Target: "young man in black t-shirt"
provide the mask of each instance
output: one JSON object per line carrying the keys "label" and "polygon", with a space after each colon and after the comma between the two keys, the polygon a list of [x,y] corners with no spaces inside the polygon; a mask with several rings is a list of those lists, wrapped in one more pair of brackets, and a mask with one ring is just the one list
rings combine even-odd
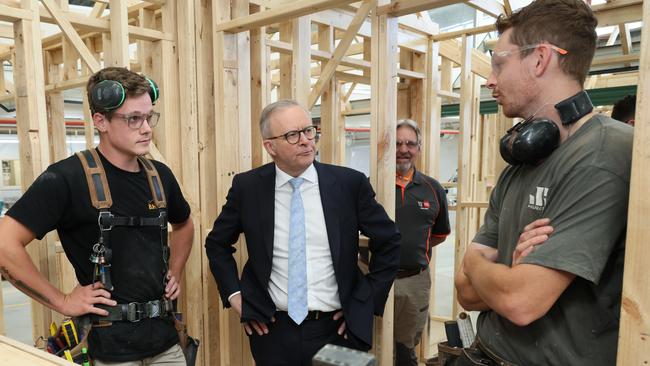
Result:
{"label": "young man in black t-shirt", "polygon": [[[112,292],[95,279],[95,264],[90,261],[94,244],[99,241],[98,210],[91,203],[89,188],[80,159],[75,155],[48,167],[8,212],[6,218],[0,221],[0,272],[19,289],[44,305],[67,316],[94,315],[105,316],[123,304],[175,300],[180,294],[180,277],[191,249],[194,229],[189,207],[171,170],[161,162],[153,161],[165,193],[167,219],[173,228],[170,242],[171,254],[166,264],[163,258],[166,247],[161,226],[114,226],[110,232]],[[153,82],[124,68],[106,68],[91,76],[87,86],[91,102],[94,126],[99,131],[100,141],[96,151],[103,166],[113,202],[110,211],[116,217],[158,218],[161,211],[153,202],[149,182],[138,157],[148,153],[153,129],[159,117],[152,107],[158,92]],[[151,311],[146,317],[113,321],[111,326],[93,328],[89,337],[89,351],[96,365],[123,363],[147,359],[147,364],[186,365],[173,320],[168,313],[155,317]],[[52,285],[36,268],[25,250],[25,245],[56,228],[66,254],[74,268],[79,284],[68,294],[64,294]],[[117,103],[107,105],[104,99],[113,97],[117,87]],[[95,86],[106,80],[113,80],[107,88]]]}

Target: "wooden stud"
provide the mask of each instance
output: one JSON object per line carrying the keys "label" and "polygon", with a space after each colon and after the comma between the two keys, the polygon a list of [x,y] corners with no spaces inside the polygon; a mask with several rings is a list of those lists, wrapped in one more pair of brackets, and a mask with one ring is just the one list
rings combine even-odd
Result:
{"label": "wooden stud", "polygon": [[311,56],[311,23],[308,15],[292,20],[292,44],[293,48],[292,63],[292,74],[291,78],[292,86],[292,98],[302,105],[310,109],[312,108],[308,105],[308,99],[310,94],[311,82],[310,68]]}
{"label": "wooden stud", "polygon": [[110,0],[110,20],[111,50],[110,59],[104,58],[105,66],[115,66],[130,67],[128,29],[128,13],[126,0]]}
{"label": "wooden stud", "polygon": [[[381,15],[373,10],[372,21],[372,40],[371,53],[373,65],[371,75],[371,92],[373,96],[371,100],[371,129],[370,180],[377,193],[377,199],[384,207],[390,216],[394,218],[395,198],[394,180],[390,179],[379,179],[379,177],[393,177],[395,173],[395,143],[397,108],[397,69],[397,43],[398,23],[397,18]],[[393,361],[393,337],[394,295],[391,288],[386,304],[383,317],[375,322],[376,339],[374,345],[380,364],[389,366]],[[378,5],[386,4],[388,0],[380,0]]]}
{"label": "wooden stud", "polygon": [[[258,29],[254,29],[250,31],[250,40],[251,48],[250,52],[251,62],[251,134],[252,167],[259,167],[269,160],[268,155],[263,147],[263,142],[259,127],[259,118],[264,107],[269,104],[268,93],[268,66],[266,35],[266,26]],[[250,5],[255,12],[260,11],[260,6],[256,5]]]}
{"label": "wooden stud", "polygon": [[[650,306],[650,289],[647,285],[649,276],[645,259],[650,255],[650,249],[645,244],[650,232],[650,228],[647,224],[647,218],[650,211],[650,201],[647,195],[650,184],[648,177],[647,168],[650,164],[650,148],[647,143],[650,130],[645,123],[637,123],[634,128],[634,139],[630,187],[625,256],[625,261],[618,350],[617,355],[617,365],[642,365],[650,362],[650,348],[648,344],[649,340],[650,320],[646,315]],[[639,80],[637,92],[636,117],[637,122],[647,120],[650,115],[648,107],[647,98],[650,93],[650,33],[642,31],[641,48],[641,60],[639,64]],[[643,2],[643,21],[645,25],[650,24],[650,4]]]}
{"label": "wooden stud", "polygon": [[[336,164],[342,164],[343,157],[340,154],[339,146],[344,145],[345,132],[344,127],[340,125],[340,113],[339,109],[340,105],[340,99],[338,93],[338,83],[335,78],[331,78],[327,83],[321,96],[320,111],[320,118],[321,136],[319,146],[320,161],[325,163]],[[330,52],[334,47],[334,28],[330,26],[318,25],[319,45],[319,49]],[[328,66],[321,63],[321,67],[324,69]]]}
{"label": "wooden stud", "polygon": [[[454,274],[460,267],[460,262],[469,240],[466,236],[466,212],[462,207],[462,202],[468,198],[469,184],[469,165],[467,157],[470,155],[470,144],[472,109],[472,91],[473,87],[471,70],[471,66],[472,59],[471,55],[472,47],[466,35],[462,37],[461,70],[460,79],[461,83],[460,118],[460,137],[458,143],[458,151],[457,192],[456,227],[455,259]],[[458,312],[457,295],[454,288],[452,311],[453,318]]]}
{"label": "wooden stud", "polygon": [[[22,19],[14,23],[15,59],[13,71],[16,93],[16,115],[21,161],[21,177],[22,187],[25,191],[38,175],[43,171],[50,161],[47,128],[47,117],[45,103],[43,59],[40,38],[40,26],[37,3],[32,1],[23,1],[21,10],[30,14],[32,20]],[[34,340],[45,334],[51,320],[51,312],[45,307],[32,299],[32,330]],[[52,236],[46,236],[42,241],[28,246],[27,250],[39,271],[46,277],[49,273],[48,243]]]}

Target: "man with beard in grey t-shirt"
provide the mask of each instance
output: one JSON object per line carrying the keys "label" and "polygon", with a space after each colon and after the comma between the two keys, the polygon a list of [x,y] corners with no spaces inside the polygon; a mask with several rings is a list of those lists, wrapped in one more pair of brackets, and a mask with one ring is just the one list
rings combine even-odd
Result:
{"label": "man with beard in grey t-shirt", "polygon": [[[502,155],[511,165],[504,170],[491,196],[483,225],[468,248],[455,278],[459,302],[465,309],[481,311],[477,324],[477,339],[473,347],[478,356],[500,365],[615,365],[621,296],[632,145],[632,127],[595,113],[587,95],[582,89],[595,50],[597,21],[588,5],[579,0],[538,0],[508,17],[501,17],[496,21],[500,37],[493,52],[492,71],[487,84],[506,116],[527,118],[527,122],[512,129],[502,141]],[[554,136],[550,145],[518,139],[526,131],[537,137]]]}

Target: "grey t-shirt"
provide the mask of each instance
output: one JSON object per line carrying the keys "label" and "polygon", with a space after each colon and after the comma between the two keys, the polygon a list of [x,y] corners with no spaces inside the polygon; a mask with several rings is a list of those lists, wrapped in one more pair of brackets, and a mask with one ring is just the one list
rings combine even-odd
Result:
{"label": "grey t-shirt", "polygon": [[519,327],[493,311],[482,312],[478,321],[478,336],[483,344],[498,355],[512,362],[523,365],[615,365],[622,283],[628,198],[632,148],[632,127],[598,114],[580,128],[543,162],[537,166],[510,166],[503,172],[495,189],[492,193],[484,223],[473,241],[499,249],[497,262],[511,266],[513,253],[520,234],[526,225],[539,218],[550,218],[554,230],[549,239],[524,258],[523,262],[569,272],[577,276],[545,316],[524,327]]}

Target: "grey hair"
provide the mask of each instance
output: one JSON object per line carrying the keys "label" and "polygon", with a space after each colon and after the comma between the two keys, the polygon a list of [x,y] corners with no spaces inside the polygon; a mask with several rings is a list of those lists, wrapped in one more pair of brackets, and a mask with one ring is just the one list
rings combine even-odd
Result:
{"label": "grey hair", "polygon": [[422,136],[421,131],[416,122],[410,119],[402,119],[398,121],[397,120],[397,125],[396,130],[402,127],[408,127],[412,129],[416,134],[417,143],[420,144],[422,140]]}
{"label": "grey hair", "polygon": [[261,112],[259,125],[262,138],[268,138],[272,137],[271,134],[270,121],[272,114],[279,110],[294,107],[298,107],[302,109],[305,113],[308,118],[311,119],[311,115],[307,109],[296,101],[289,99],[285,99],[277,101],[266,106]]}

